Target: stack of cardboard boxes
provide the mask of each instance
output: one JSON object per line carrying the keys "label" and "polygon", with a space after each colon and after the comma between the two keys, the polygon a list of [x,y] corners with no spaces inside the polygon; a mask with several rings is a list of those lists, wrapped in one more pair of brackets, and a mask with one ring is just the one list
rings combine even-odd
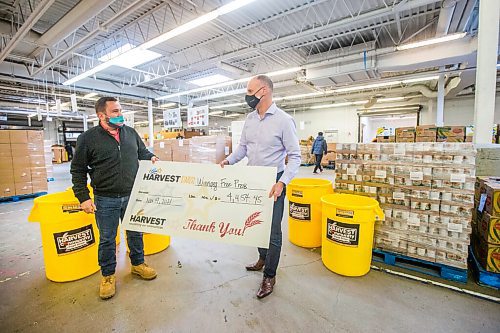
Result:
{"label": "stack of cardboard boxes", "polygon": [[323,158],[321,164],[324,166],[332,166],[335,164],[336,156],[336,151],[335,153],[336,148],[336,144],[334,143],[327,143],[327,153],[323,155]]}
{"label": "stack of cardboard boxes", "polygon": [[[492,143],[500,143],[500,124],[494,124],[492,128]],[[465,131],[465,141],[468,142],[473,142],[474,130],[474,126],[466,126]]]}
{"label": "stack of cardboard boxes", "polygon": [[485,270],[494,273],[500,273],[500,178],[490,177],[477,177],[476,183],[474,219],[473,231],[474,229],[473,246],[474,254]]}
{"label": "stack of cardboard boxes", "polygon": [[392,143],[396,141],[395,130],[394,128],[388,127],[382,127],[377,129],[376,139],[378,143]]}
{"label": "stack of cardboard boxes", "polygon": [[0,196],[5,197],[16,195],[23,195],[47,191],[47,177],[43,145],[43,132],[31,130],[2,130],[0,133],[0,153],[1,157],[0,164],[0,175],[1,173],[0,185],[1,191]]}
{"label": "stack of cardboard boxes", "polygon": [[205,163],[212,164],[220,162],[231,153],[231,138],[226,136],[196,136],[189,139],[166,139],[156,140],[154,143],[154,152],[161,160],[166,161],[188,162],[197,163]]}
{"label": "stack of cardboard boxes", "polygon": [[315,158],[313,154],[311,154],[312,146],[314,139],[312,138],[307,139],[309,140],[300,140],[299,145],[300,145],[301,155],[301,163],[306,164],[312,164],[315,162]]}
{"label": "stack of cardboard boxes", "polygon": [[431,262],[439,263],[463,269],[467,268],[468,247],[472,229],[471,224],[474,202],[475,156],[476,152],[471,144],[441,143],[391,143],[387,144],[337,144],[336,177],[336,192],[355,194],[373,197],[379,201],[385,213],[385,220],[377,222],[375,228],[375,247],[381,249],[406,255]]}
{"label": "stack of cardboard boxes", "polygon": [[402,127],[400,128],[396,128],[396,142],[403,143],[411,143],[415,142],[415,131],[416,133],[415,127]]}

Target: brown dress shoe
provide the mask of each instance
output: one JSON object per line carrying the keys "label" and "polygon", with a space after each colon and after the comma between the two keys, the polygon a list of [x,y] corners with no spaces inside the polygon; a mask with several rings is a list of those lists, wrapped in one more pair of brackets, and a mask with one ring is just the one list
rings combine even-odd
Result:
{"label": "brown dress shoe", "polygon": [[273,286],[275,285],[276,279],[275,277],[271,278],[267,277],[264,277],[260,287],[257,293],[257,297],[260,299],[265,297],[269,295],[273,292]]}
{"label": "brown dress shoe", "polygon": [[265,265],[265,260],[259,258],[257,262],[253,264],[246,266],[246,270],[249,271],[260,271]]}

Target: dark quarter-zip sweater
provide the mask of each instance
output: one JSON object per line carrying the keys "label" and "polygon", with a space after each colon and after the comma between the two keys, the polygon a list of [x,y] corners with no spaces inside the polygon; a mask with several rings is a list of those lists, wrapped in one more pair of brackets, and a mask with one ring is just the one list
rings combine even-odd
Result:
{"label": "dark quarter-zip sweater", "polygon": [[95,194],[100,196],[111,197],[122,197],[130,195],[138,168],[139,164],[138,160],[150,160],[154,155],[145,146],[140,137],[134,129],[125,125],[119,129],[120,142],[110,135],[102,126],[98,125],[86,131],[78,137],[75,153],[71,165],[71,170],[73,185],[73,190],[80,203],[90,199],[89,191],[87,187],[87,174],[89,174],[91,179],[91,185]]}

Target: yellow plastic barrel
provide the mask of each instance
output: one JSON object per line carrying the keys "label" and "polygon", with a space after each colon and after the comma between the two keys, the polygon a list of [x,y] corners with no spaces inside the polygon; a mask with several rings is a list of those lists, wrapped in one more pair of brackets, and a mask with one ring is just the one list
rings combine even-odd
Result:
{"label": "yellow plastic barrel", "polygon": [[[150,255],[158,253],[168,248],[170,244],[170,236],[168,235],[152,234],[148,233],[144,233],[143,235],[144,251],[144,255]],[[127,251],[129,251],[128,244],[127,245]]]}
{"label": "yellow plastic barrel", "polygon": [[371,265],[375,218],[384,219],[384,214],[376,200],[371,198],[356,195],[346,194],[329,194],[321,197],[322,205],[322,261],[327,268],[336,273],[346,276],[361,276],[368,273]]}
{"label": "yellow plastic barrel", "polygon": [[287,197],[289,201],[289,216],[288,220],[289,226],[289,238],[290,242],[298,246],[309,248],[317,247],[321,246],[321,219],[322,215],[321,204],[321,196],[328,194],[333,193],[333,189],[332,182],[326,179],[310,178],[295,178],[287,185]]}
{"label": "yellow plastic barrel", "polygon": [[66,191],[46,195],[35,198],[33,207],[28,218],[29,222],[39,222],[41,233],[46,275],[48,279],[57,282],[73,281],[90,275],[100,270],[97,258],[99,232],[95,222],[94,214],[87,214],[80,209],[80,204],[72,192]]}

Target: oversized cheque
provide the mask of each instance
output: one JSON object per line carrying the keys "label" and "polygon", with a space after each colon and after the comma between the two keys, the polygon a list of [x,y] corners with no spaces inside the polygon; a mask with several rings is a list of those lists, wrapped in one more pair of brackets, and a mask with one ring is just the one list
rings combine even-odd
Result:
{"label": "oversized cheque", "polygon": [[257,247],[268,248],[273,206],[273,198],[268,198],[269,192],[276,180],[277,169],[272,167],[227,166],[223,168],[216,164],[203,164],[172,162],[157,162],[153,165],[150,161],[140,161],[140,164],[123,222],[124,229],[150,233],[174,235]]}

